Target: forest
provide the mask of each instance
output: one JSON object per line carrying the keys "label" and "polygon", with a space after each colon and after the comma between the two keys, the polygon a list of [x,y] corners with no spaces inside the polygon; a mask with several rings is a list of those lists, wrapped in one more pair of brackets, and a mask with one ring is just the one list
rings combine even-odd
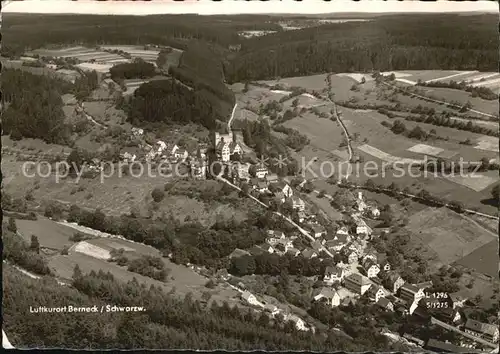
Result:
{"label": "forest", "polygon": [[211,103],[212,96],[205,90],[198,91],[194,91],[182,84],[172,79],[166,79],[164,80],[155,80],[141,85],[130,99],[126,99],[123,103],[118,106],[126,111],[130,122],[135,125],[142,125],[145,123],[170,123],[187,124],[191,122],[198,123],[210,129],[216,128],[216,117],[222,119],[222,115],[215,112],[215,107]]}
{"label": "forest", "polygon": [[495,15],[475,15],[465,16],[450,14],[418,15],[383,16],[367,22],[352,22],[337,24],[330,24],[298,31],[286,31],[262,37],[249,39],[243,42],[241,51],[232,55],[230,62],[226,68],[226,78],[230,83],[277,77],[302,76],[325,72],[368,72],[374,70],[416,70],[421,69],[498,71],[497,19]]}
{"label": "forest", "polygon": [[35,75],[16,69],[3,69],[2,74],[2,95],[5,102],[5,107],[2,118],[2,135],[10,134],[12,139],[31,138],[39,138],[49,143],[55,143],[68,144],[71,129],[64,123],[65,118],[63,110],[62,94],[73,92],[73,85],[67,82],[52,77]]}
{"label": "forest", "polygon": [[143,79],[149,78],[154,76],[156,72],[154,65],[146,62],[139,58],[136,58],[133,63],[124,63],[118,64],[114,66],[110,69],[110,74],[112,79],[117,82],[121,80],[138,78]]}
{"label": "forest", "polygon": [[171,46],[175,48],[184,49],[190,40],[200,40],[225,47],[230,44],[236,43],[240,40],[236,32],[246,30],[282,30],[278,24],[268,22],[271,18],[267,16],[213,16],[209,17],[196,15],[163,15],[141,16],[68,15],[25,14],[3,14],[2,33],[5,39],[2,43],[1,52],[3,56],[20,55],[27,48],[33,49],[55,45],[84,45],[93,46],[107,44],[140,45],[152,44]]}

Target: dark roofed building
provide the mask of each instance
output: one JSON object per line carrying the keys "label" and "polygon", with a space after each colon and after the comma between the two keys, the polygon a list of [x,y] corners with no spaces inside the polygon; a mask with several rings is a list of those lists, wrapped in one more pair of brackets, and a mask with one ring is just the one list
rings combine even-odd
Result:
{"label": "dark roofed building", "polygon": [[457,346],[453,344],[440,341],[433,339],[429,339],[426,345],[427,349],[439,352],[462,353],[479,353],[482,352],[474,349]]}
{"label": "dark roofed building", "polygon": [[488,341],[494,342],[494,343],[498,341],[499,334],[499,330],[497,326],[490,324],[480,322],[472,319],[468,319],[464,327],[465,332],[479,337],[483,338]]}

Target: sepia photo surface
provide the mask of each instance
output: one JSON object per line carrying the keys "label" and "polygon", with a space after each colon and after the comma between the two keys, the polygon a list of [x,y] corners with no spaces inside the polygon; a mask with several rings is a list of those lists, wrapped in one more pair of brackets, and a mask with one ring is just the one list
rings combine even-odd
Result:
{"label": "sepia photo surface", "polygon": [[497,2],[343,1],[105,1],[34,0],[2,2],[1,55],[2,288],[2,346],[8,349],[42,349],[121,350],[134,349],[254,351],[498,353],[500,296],[498,228],[499,184],[499,92],[498,6]]}

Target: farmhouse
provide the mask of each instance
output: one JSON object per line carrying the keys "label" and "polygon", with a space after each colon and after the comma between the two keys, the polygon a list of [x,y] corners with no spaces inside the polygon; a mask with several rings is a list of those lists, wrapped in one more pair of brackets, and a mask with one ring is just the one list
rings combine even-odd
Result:
{"label": "farmhouse", "polygon": [[344,281],[344,286],[349,290],[359,295],[363,295],[372,285],[368,278],[365,277],[357,273],[353,273],[345,278]]}
{"label": "farmhouse", "polygon": [[339,267],[335,266],[330,266],[326,267],[325,272],[323,279],[324,282],[329,285],[333,285],[336,282],[341,282],[343,279],[345,274],[343,269]]}
{"label": "farmhouse", "polygon": [[483,338],[494,343],[498,342],[499,335],[499,331],[498,326],[493,325],[480,322],[472,319],[468,319],[464,327],[464,331],[475,336]]}
{"label": "farmhouse", "polygon": [[326,304],[332,307],[336,307],[340,305],[341,300],[340,296],[337,292],[336,290],[329,288],[324,287],[313,297],[314,301],[322,301],[326,302]]}

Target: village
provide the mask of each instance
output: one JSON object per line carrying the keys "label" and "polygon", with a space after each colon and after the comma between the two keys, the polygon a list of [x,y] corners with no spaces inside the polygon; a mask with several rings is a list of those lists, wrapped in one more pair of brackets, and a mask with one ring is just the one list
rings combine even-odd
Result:
{"label": "village", "polygon": [[[389,263],[385,254],[376,251],[370,244],[376,239],[391,232],[391,227],[370,227],[366,220],[371,224],[378,223],[382,208],[376,202],[368,201],[360,190],[353,205],[343,205],[343,212],[351,222],[322,224],[302,197],[307,180],[296,177],[293,184],[275,174],[262,162],[255,163],[245,162],[240,133],[231,131],[228,135],[212,132],[210,145],[200,144],[197,149],[189,152],[175,144],[158,141],[155,147],[144,143],[142,152],[122,151],[121,159],[130,163],[137,161],[183,163],[189,167],[190,177],[196,180],[209,178],[215,174],[211,166],[218,162],[222,168],[215,175],[218,179],[237,187],[253,199],[267,201],[269,209],[281,211],[280,215],[289,215],[294,224],[300,227],[299,231],[288,234],[280,230],[267,230],[266,242],[244,250],[235,248],[229,259],[247,256],[257,256],[263,254],[321,259],[332,258],[335,264],[326,268],[323,274],[317,274],[316,279],[322,282],[323,286],[314,290],[312,301],[324,303],[330,307],[347,307],[361,300],[366,300],[387,312],[397,312],[403,316],[417,316],[423,319],[431,319],[444,328],[448,326],[465,337],[458,345],[432,340],[432,347],[449,350],[459,348],[475,351],[476,342],[490,347],[498,341],[499,333],[497,326],[465,317],[462,310],[470,300],[458,293],[429,293],[425,291],[433,286],[432,281],[415,284],[409,283]],[[267,302],[245,288],[245,284],[231,285],[239,291],[243,302],[273,317],[280,316],[285,320],[294,322],[299,331],[314,331],[315,327],[298,316]],[[422,341],[408,333],[400,339],[423,347]],[[144,134],[143,129],[133,128],[133,134],[138,137]],[[226,271],[222,278],[226,282],[232,277]],[[300,239],[308,235],[308,245]],[[190,266],[197,271],[198,267]]]}

